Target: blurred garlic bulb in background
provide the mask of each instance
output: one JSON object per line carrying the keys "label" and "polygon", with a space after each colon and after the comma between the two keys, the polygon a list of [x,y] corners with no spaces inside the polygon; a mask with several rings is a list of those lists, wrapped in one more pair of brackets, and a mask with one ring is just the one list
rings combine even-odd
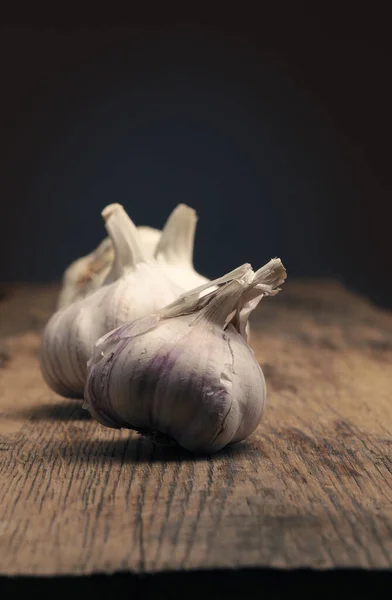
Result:
{"label": "blurred garlic bulb in background", "polygon": [[190,451],[212,453],[221,449],[228,444],[242,441],[252,433],[260,422],[266,397],[264,376],[251,348],[247,343],[245,330],[249,316],[263,296],[275,295],[286,278],[286,272],[279,258],[274,259],[255,273],[249,265],[244,265],[223,277],[184,294],[170,305],[152,315],[141,318],[112,331],[97,341],[89,364],[84,405],[98,421],[109,427],[134,429],[145,434],[166,436]]}
{"label": "blurred garlic bulb in background", "polygon": [[[106,207],[102,213],[114,253],[114,259],[100,289],[91,292],[85,297],[56,312],[49,321],[43,333],[41,347],[41,370],[48,385],[59,394],[69,397],[82,397],[87,373],[87,362],[91,356],[94,344],[101,336],[120,325],[151,313],[170,303],[188,288],[208,280],[195,272],[191,263],[197,218],[194,210],[182,204],[174,210],[163,231],[158,244],[156,259],[148,256],[141,241],[139,232],[120,204],[113,204]],[[105,242],[101,251],[105,254]]]}
{"label": "blurred garlic bulb in background", "polygon": [[[109,272],[114,259],[114,252],[112,242],[107,236],[93,252],[74,261],[65,271],[62,280],[62,285],[59,296],[57,305],[57,309],[65,308],[77,300],[84,298],[91,292],[99,288],[103,283]],[[147,226],[139,226],[137,229],[147,258],[153,257],[158,242],[161,236],[161,231]]]}

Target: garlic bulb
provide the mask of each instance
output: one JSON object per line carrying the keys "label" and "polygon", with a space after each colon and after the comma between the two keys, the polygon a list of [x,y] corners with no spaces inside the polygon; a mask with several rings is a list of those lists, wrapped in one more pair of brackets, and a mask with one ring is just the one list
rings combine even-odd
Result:
{"label": "garlic bulb", "polygon": [[91,355],[94,344],[104,334],[122,324],[156,311],[171,302],[187,289],[186,285],[182,284],[170,275],[175,267],[175,256],[178,256],[178,267],[182,269],[184,254],[191,255],[196,221],[195,211],[184,205],[178,206],[164,230],[160,239],[159,259],[146,257],[137,229],[120,204],[111,204],[102,213],[114,252],[114,260],[102,287],[54,314],[47,324],[42,337],[41,352],[41,370],[48,385],[59,394],[69,397],[82,397],[86,378],[87,362]]}
{"label": "garlic bulb", "polygon": [[[186,205],[180,204],[171,214],[166,223],[162,232],[151,227],[143,226],[138,226],[139,237],[144,250],[144,256],[149,259],[155,256],[163,258],[174,282],[178,281],[182,289],[190,289],[209,280],[198,274],[193,267],[193,250],[195,227],[189,229],[185,247],[176,248],[171,242],[171,235],[177,235],[180,226],[179,219],[182,208]],[[103,285],[110,271],[114,258],[114,250],[110,237],[104,239],[98,247],[91,253],[74,261],[64,272],[61,291],[58,298],[57,309],[65,308],[74,302],[83,298]],[[194,212],[194,226],[197,218]],[[158,245],[161,238],[162,244]]]}
{"label": "garlic bulb", "polygon": [[[76,260],[68,266],[63,275],[62,286],[59,296],[57,306],[58,309],[68,306],[77,300],[84,298],[91,292],[101,287],[106,277],[109,272],[114,259],[114,253],[113,246],[109,237],[106,237],[93,252]],[[137,228],[145,253],[145,257],[153,257],[155,252],[156,247],[161,235],[161,231],[147,226],[140,226]]]}
{"label": "garlic bulb", "polygon": [[247,264],[223,277],[183,295],[167,307],[151,315],[120,327],[102,337],[96,344],[88,367],[89,371],[85,392],[85,406],[98,421],[107,426],[116,428],[127,427],[152,436],[159,434],[174,440],[189,451],[213,453],[227,445],[243,440],[251,434],[260,422],[266,397],[264,376],[251,348],[246,341],[246,326],[249,315],[263,296],[276,294],[287,275],[280,259],[274,259],[255,273]]}

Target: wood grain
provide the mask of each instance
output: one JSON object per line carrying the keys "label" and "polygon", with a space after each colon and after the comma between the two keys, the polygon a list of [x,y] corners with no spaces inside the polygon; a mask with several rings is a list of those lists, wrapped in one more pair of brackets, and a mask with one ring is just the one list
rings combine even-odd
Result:
{"label": "wood grain", "polygon": [[155,446],[136,434],[104,428],[90,419],[77,402],[60,399],[45,386],[38,367],[39,332],[54,306],[57,287],[5,286],[0,291],[0,333],[2,337],[0,372],[0,574],[75,574],[129,570],[137,572],[256,566],[285,567],[346,567],[385,568],[392,567],[392,367],[392,315],[378,309],[332,281],[288,283],[280,296],[263,301],[253,320],[252,344],[266,375],[269,395],[264,421],[249,440],[211,457],[196,458],[178,449]]}

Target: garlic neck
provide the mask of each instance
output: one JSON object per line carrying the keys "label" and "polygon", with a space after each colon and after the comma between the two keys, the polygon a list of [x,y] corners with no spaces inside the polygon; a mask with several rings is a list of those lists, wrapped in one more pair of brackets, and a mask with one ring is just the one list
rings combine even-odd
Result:
{"label": "garlic neck", "polygon": [[234,280],[228,283],[219,289],[216,294],[212,299],[194,318],[194,323],[204,319],[213,322],[223,328],[230,322],[230,318],[236,310],[239,303],[244,292],[247,288],[247,284],[246,277],[239,280]]}
{"label": "garlic neck", "polygon": [[231,322],[243,338],[247,339],[246,328],[250,314],[257,306],[263,296],[274,295],[280,291],[279,285],[286,279],[286,272],[280,259],[273,259],[255,273],[249,264],[244,264],[233,271],[220,278],[205,284],[189,292],[185,293],[169,306],[165,307],[160,313],[163,318],[170,318],[189,314],[194,316],[190,322],[195,324],[204,319],[214,322],[224,328]]}
{"label": "garlic neck", "polygon": [[105,222],[105,226],[114,248],[114,260],[110,271],[104,283],[109,283],[116,280],[123,275],[129,270],[135,268],[138,263],[146,260],[139,233],[136,227],[123,208],[120,204],[115,203],[107,206],[101,213]]}
{"label": "garlic neck", "polygon": [[231,321],[232,324],[246,341],[248,338],[248,333],[246,329],[250,315],[257,307],[259,303],[264,296],[275,296],[280,290],[279,286],[285,281],[287,274],[285,269],[280,259],[276,258],[271,260],[255,272],[253,280],[248,289],[244,291],[237,306],[237,310],[233,315]]}
{"label": "garlic neck", "polygon": [[244,277],[253,279],[254,273],[250,265],[247,263],[235,269],[229,273],[219,278],[184,293],[173,302],[160,311],[161,318],[171,318],[195,313],[205,307],[220,291],[221,287],[235,280],[237,281]]}
{"label": "garlic neck", "polygon": [[196,212],[191,208],[183,204],[179,204],[170,215],[163,229],[161,237],[156,248],[155,255],[156,258],[163,257],[166,262],[173,265],[178,265],[187,266],[193,269],[193,253],[195,232],[197,220]]}

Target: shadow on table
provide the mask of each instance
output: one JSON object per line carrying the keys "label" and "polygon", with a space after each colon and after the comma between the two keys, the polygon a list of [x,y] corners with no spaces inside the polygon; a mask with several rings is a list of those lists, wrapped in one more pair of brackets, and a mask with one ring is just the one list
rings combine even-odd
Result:
{"label": "shadow on table", "polygon": [[64,400],[54,403],[50,403],[38,405],[26,408],[18,412],[18,416],[24,416],[27,418],[34,420],[62,421],[83,420],[92,420],[89,412],[83,409],[81,400]]}
{"label": "shadow on table", "polygon": [[129,439],[123,440],[101,440],[93,439],[87,445],[85,440],[73,440],[67,450],[68,459],[70,450],[76,461],[87,461],[91,464],[98,463],[102,464],[106,462],[109,466],[113,463],[147,463],[170,462],[188,462],[221,459],[225,457],[233,458],[248,455],[256,451],[251,442],[244,442],[225,448],[218,453],[213,455],[194,454],[185,450],[178,445],[164,446],[153,442],[143,437],[130,435]]}
{"label": "shadow on table", "polygon": [[[260,441],[252,439],[225,448],[215,455],[194,454],[187,451],[174,442],[169,445],[154,441],[129,429],[129,437],[120,439],[115,435],[110,439],[99,439],[95,434],[96,427],[90,429],[90,424],[96,426],[101,427],[90,415],[88,411],[84,410],[80,400],[65,400],[54,403],[48,403],[22,409],[10,416],[24,417],[33,421],[77,421],[86,422],[86,426],[81,429],[81,435],[70,440],[65,448],[62,438],[59,442],[58,454],[67,453],[67,460],[84,461],[90,464],[99,463],[139,463],[172,462],[184,461],[189,462],[214,458],[235,457],[247,456],[248,458],[256,452],[259,458],[265,454]],[[102,427],[105,431],[114,431]],[[57,443],[54,439],[53,444]]]}

